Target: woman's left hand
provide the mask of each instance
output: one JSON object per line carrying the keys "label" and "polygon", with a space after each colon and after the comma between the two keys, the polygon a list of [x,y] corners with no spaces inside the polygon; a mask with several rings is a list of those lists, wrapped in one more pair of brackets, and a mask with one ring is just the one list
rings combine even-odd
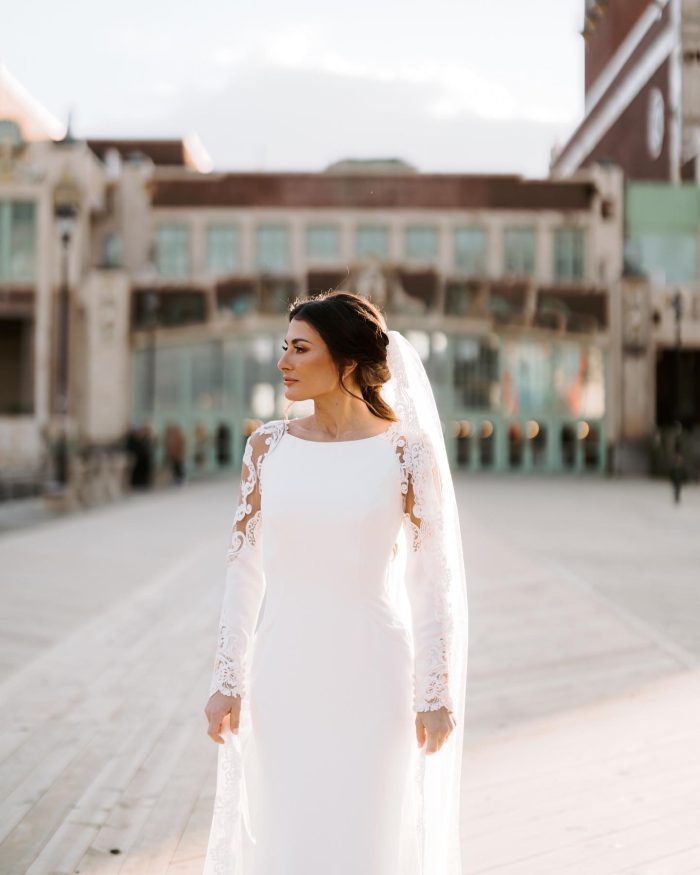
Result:
{"label": "woman's left hand", "polygon": [[444,706],[437,710],[417,712],[415,724],[418,746],[422,747],[427,738],[426,754],[437,752],[446,741],[456,725],[452,713]]}

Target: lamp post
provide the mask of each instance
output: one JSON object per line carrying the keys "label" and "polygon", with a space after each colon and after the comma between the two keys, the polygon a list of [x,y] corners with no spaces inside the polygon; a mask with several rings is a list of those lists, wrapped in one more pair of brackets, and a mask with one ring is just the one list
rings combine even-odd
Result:
{"label": "lamp post", "polygon": [[682,432],[681,375],[682,371],[681,364],[682,339],[681,334],[683,311],[683,296],[677,288],[671,299],[671,305],[674,311],[675,327],[674,384],[674,410],[677,427],[675,439],[675,451],[680,453],[682,446]]}
{"label": "lamp post", "polygon": [[145,377],[146,393],[145,404],[150,422],[153,423],[155,412],[156,386],[156,348],[160,301],[158,292],[151,289],[145,293],[145,325],[148,331],[148,343],[146,349],[146,373]]}
{"label": "lamp post", "polygon": [[55,446],[54,465],[54,479],[65,488],[69,481],[68,460],[68,433],[67,422],[69,411],[69,350],[70,294],[70,245],[73,237],[78,212],[79,192],[72,178],[65,173],[54,190],[54,213],[57,223],[61,248],[61,278],[58,305],[57,381],[56,391],[57,407],[59,422],[59,435]]}

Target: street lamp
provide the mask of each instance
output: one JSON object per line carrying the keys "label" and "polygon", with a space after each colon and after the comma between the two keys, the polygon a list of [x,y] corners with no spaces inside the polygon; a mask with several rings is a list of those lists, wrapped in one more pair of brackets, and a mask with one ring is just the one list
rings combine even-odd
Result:
{"label": "street lamp", "polygon": [[151,424],[154,420],[155,410],[156,388],[156,335],[159,317],[159,311],[160,299],[157,291],[150,289],[145,294],[145,325],[148,331],[148,344],[146,350],[146,407]]}
{"label": "street lamp", "polygon": [[671,305],[674,311],[675,327],[675,350],[674,363],[675,389],[674,396],[675,418],[677,423],[676,444],[675,451],[680,453],[682,445],[682,418],[681,399],[682,395],[681,390],[681,376],[682,370],[681,365],[682,343],[681,333],[683,313],[683,297],[681,291],[677,289],[674,293],[671,299]]}
{"label": "street lamp", "polygon": [[61,245],[61,278],[58,307],[57,384],[57,410],[59,418],[59,435],[55,449],[54,468],[55,480],[65,488],[69,480],[67,442],[67,420],[69,412],[69,331],[70,311],[70,244],[74,233],[79,206],[79,191],[73,179],[68,173],[64,173],[54,191],[54,215],[56,219]]}

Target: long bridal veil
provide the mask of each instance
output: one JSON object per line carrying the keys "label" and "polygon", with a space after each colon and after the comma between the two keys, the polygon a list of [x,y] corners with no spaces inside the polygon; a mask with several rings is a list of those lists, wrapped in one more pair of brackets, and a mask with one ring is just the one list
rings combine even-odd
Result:
{"label": "long bridal veil", "polygon": [[[418,462],[413,466],[415,499],[428,560],[421,565],[430,580],[423,581],[433,592],[436,616],[443,628],[447,677],[456,727],[438,752],[424,754],[425,744],[419,756],[418,779],[420,809],[418,813],[421,864],[420,875],[461,875],[460,818],[461,775],[467,674],[468,626],[467,588],[457,504],[441,421],[428,375],[416,350],[399,331],[390,330],[387,351],[391,379],[382,386],[382,395],[400,419],[399,432],[421,437],[417,445],[428,449],[429,466]],[[406,572],[406,545],[391,567],[390,584],[395,609],[410,624],[410,607],[401,583]]]}

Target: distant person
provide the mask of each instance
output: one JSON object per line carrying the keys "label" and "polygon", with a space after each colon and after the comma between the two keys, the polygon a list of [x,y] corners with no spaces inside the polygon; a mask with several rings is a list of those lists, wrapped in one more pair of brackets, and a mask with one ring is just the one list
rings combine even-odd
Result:
{"label": "distant person", "polygon": [[227,424],[222,422],[217,426],[215,439],[216,443],[216,450],[217,464],[222,467],[228,465],[231,461],[231,429]]}
{"label": "distant person", "polygon": [[172,480],[176,485],[182,485],[185,478],[185,466],[186,444],[185,436],[181,428],[176,423],[168,423],[165,430],[164,443],[165,460],[166,464],[171,470]]}
{"label": "distant person", "polygon": [[205,425],[202,423],[197,423],[195,427],[194,439],[195,443],[194,456],[194,463],[197,469],[202,469],[206,467],[209,438]]}
{"label": "distant person", "polygon": [[687,481],[687,473],[683,455],[677,451],[674,455],[669,472],[674,494],[674,503],[680,503],[682,486]]}
{"label": "distant person", "polygon": [[141,419],[133,421],[127,433],[125,441],[125,448],[131,460],[131,464],[129,481],[132,488],[148,488],[152,485],[153,463],[153,451],[151,435],[148,426]]}

